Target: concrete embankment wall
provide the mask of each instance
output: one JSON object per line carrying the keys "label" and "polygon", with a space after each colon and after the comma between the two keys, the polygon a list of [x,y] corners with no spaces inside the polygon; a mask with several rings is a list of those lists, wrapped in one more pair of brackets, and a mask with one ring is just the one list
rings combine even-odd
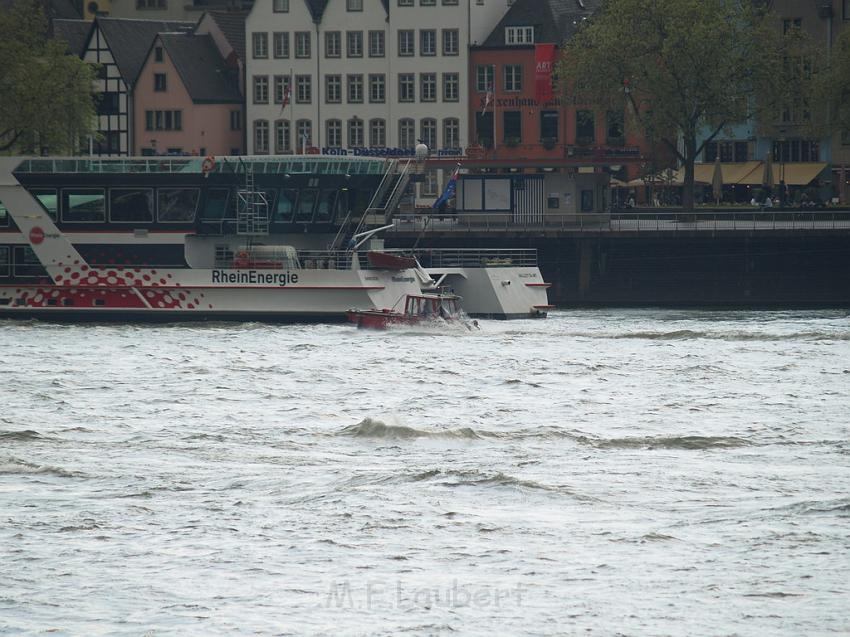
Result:
{"label": "concrete embankment wall", "polygon": [[[463,237],[433,236],[420,240],[418,248],[537,248],[540,268],[545,279],[551,283],[550,302],[560,306],[597,305],[614,305],[831,306],[850,306],[850,232],[796,232],[785,233],[739,233],[724,235],[619,235],[615,234],[551,237],[467,235]],[[387,241],[387,246],[410,247],[415,239],[398,236]]]}

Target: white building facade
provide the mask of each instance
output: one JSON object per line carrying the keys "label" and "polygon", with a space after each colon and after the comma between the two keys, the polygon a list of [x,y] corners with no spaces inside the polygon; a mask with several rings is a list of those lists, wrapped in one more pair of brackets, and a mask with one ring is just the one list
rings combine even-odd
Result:
{"label": "white building facade", "polygon": [[[509,7],[506,0],[386,0],[325,0],[269,0],[255,3],[246,23],[248,154],[320,153],[345,155],[412,156],[418,139],[427,144],[432,155],[461,155],[468,139],[469,105],[468,101],[469,45],[483,40]],[[432,173],[421,187],[421,196],[433,195],[439,187]],[[292,82],[291,99],[284,105],[288,83]]]}

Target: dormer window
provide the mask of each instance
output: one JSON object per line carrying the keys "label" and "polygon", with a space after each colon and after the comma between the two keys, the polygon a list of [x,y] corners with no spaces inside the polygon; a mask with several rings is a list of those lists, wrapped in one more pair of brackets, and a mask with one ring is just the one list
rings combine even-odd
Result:
{"label": "dormer window", "polygon": [[517,45],[534,44],[534,27],[530,26],[510,26],[505,28],[505,45]]}

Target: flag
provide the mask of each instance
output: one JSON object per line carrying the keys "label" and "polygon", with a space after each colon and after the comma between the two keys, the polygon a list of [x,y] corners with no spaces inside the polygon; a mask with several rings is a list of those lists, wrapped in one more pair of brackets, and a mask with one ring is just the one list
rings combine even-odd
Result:
{"label": "flag", "polygon": [[552,87],[552,74],[557,55],[556,50],[556,45],[552,44],[535,44],[535,97],[541,104],[554,98]]}
{"label": "flag", "polygon": [[447,204],[450,199],[455,195],[457,180],[459,176],[460,165],[459,164],[452,174],[443,192],[437,200],[432,204],[432,208],[439,208]]}
{"label": "flag", "polygon": [[493,87],[491,83],[487,89],[481,114],[483,116],[486,112],[487,108],[493,100]]}
{"label": "flag", "polygon": [[291,74],[287,81],[284,85],[283,98],[282,96],[281,115],[285,109],[291,101],[292,79]]}

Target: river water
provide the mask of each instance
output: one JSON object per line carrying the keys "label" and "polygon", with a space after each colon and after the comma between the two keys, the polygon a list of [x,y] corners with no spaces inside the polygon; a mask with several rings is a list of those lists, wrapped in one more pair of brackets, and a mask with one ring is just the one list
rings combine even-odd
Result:
{"label": "river water", "polygon": [[848,634],[850,628],[850,321],[847,312],[743,312],[610,310],[555,312],[546,321],[482,322],[480,331],[442,330],[359,331],[345,325],[64,326],[6,321],[0,329],[0,633],[78,635],[386,634],[539,635],[756,635]]}

